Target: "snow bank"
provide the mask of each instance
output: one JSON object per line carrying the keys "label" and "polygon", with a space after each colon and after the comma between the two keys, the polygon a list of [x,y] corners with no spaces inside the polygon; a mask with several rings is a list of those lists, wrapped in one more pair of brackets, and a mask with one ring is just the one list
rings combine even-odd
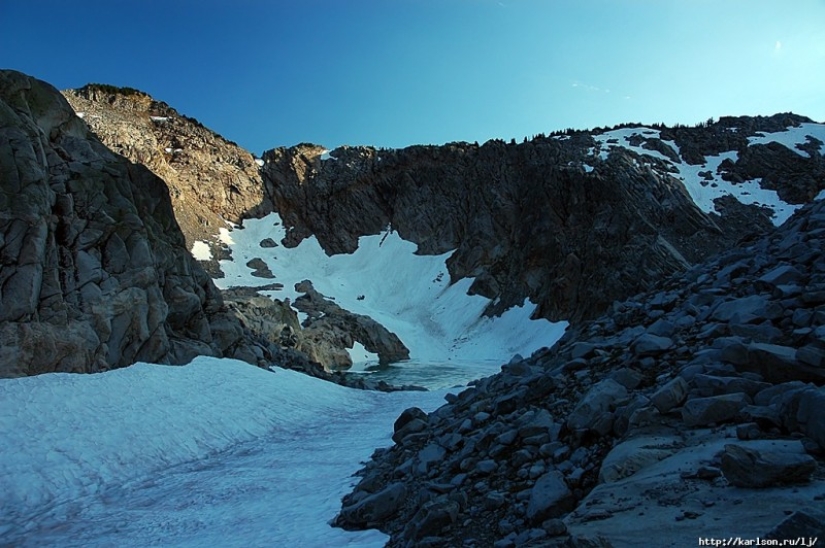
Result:
{"label": "snow bank", "polygon": [[207,261],[212,259],[211,251],[207,242],[203,241],[195,241],[192,246],[191,253],[195,259],[202,261]]}
{"label": "snow bank", "polygon": [[[214,281],[222,288],[234,285],[264,285],[274,281],[284,284],[284,290],[268,292],[273,297],[294,299],[301,295],[294,290],[294,284],[305,279],[311,280],[316,289],[344,308],[355,313],[368,315],[399,336],[410,350],[411,359],[424,361],[475,360],[507,361],[516,353],[527,355],[544,346],[551,346],[564,332],[568,322],[553,323],[543,319],[530,320],[536,306],[529,303],[510,309],[500,317],[491,318],[481,315],[491,300],[466,294],[473,280],[464,278],[451,286],[445,262],[450,254],[431,256],[415,255],[417,246],[392,232],[360,238],[358,248],[354,253],[327,256],[314,236],[292,249],[282,246],[263,250],[258,243],[267,237],[279,241],[286,235],[280,218],[275,212],[262,219],[245,221],[243,230],[233,230],[221,239],[231,245],[233,260],[220,262],[226,277]],[[247,262],[254,258],[264,259],[274,276],[274,280],[251,277]]]}
{"label": "snow bank", "polygon": [[[360,538],[367,545],[381,546],[387,537],[377,532],[349,533],[323,526],[338,512],[340,498],[352,483],[350,476],[377,446],[389,446],[393,420],[405,408],[415,404],[429,410],[440,404],[444,393],[380,393],[348,389],[290,371],[268,372],[241,362],[200,357],[188,366],[177,367],[142,364],[96,375],[52,374],[0,381],[0,524],[0,537],[14,545],[65,544],[70,538],[78,544],[151,545],[151,535],[161,535],[162,544],[239,545],[277,539],[279,543],[306,546],[341,546]],[[168,489],[174,482],[185,482],[186,488]],[[192,529],[194,517],[205,522]],[[140,511],[127,511],[130,504],[140,507]]]}
{"label": "snow bank", "polygon": [[820,154],[825,154],[825,125],[813,123],[802,123],[800,126],[788,128],[786,131],[773,133],[762,133],[748,138],[749,144],[766,144],[775,142],[783,145],[801,156],[809,158],[810,154],[798,148],[797,145],[804,144],[812,137],[820,141]]}

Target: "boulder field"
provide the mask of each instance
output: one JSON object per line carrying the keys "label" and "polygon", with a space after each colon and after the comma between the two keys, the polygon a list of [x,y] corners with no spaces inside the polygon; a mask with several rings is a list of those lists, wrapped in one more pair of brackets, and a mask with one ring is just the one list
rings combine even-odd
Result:
{"label": "boulder field", "polygon": [[516,357],[495,376],[477,381],[460,393],[447,395],[447,404],[428,415],[412,407],[396,420],[392,448],[378,449],[359,475],[361,481],[344,500],[336,525],[347,528],[377,527],[393,535],[388,546],[630,546],[656,539],[656,546],[694,546],[698,538],[822,538],[825,533],[825,328],[825,201],[807,206],[769,236],[738,247],[667,279],[656,289],[613,304],[605,315],[571,329],[555,346],[525,358]]}

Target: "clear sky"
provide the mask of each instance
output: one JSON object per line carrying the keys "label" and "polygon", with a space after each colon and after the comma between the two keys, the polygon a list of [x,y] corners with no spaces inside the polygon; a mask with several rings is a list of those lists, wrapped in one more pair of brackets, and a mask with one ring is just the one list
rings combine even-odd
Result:
{"label": "clear sky", "polygon": [[0,0],[0,67],[16,69],[45,80],[62,89],[95,82],[134,87],[147,92],[256,153],[278,146],[310,141],[332,147],[343,144],[399,147],[413,144],[517,138],[570,127],[583,129],[625,122],[693,123],[722,115],[763,114],[791,111],[825,122],[825,0],[222,0]]}

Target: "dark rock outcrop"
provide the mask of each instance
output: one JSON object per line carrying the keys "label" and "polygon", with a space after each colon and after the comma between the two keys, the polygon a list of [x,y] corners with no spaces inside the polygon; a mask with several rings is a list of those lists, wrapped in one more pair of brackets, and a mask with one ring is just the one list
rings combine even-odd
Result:
{"label": "dark rock outcrop", "polygon": [[380,365],[384,365],[404,360],[409,358],[409,350],[395,334],[370,317],[349,312],[325,297],[314,288],[308,279],[296,284],[296,290],[303,293],[294,303],[295,308],[309,316],[304,323],[298,347],[314,360],[332,370],[342,370],[352,366],[352,361],[346,350],[353,348],[353,342],[361,343],[368,351],[378,355]]}
{"label": "dark rock outcrop", "polygon": [[[494,299],[487,313],[499,313],[527,297],[539,305],[537,314],[552,320],[575,321],[601,314],[611,302],[652,287],[657,281],[730,247],[742,238],[761,234],[770,228],[769,214],[756,205],[746,206],[728,195],[717,200],[717,214],[699,211],[674,173],[676,163],[703,164],[707,155],[738,150],[739,160],[719,167],[725,178],[740,180],[765,177],[766,185],[794,204],[810,201],[823,187],[821,152],[811,149],[810,157],[803,157],[781,145],[750,145],[748,139],[761,131],[779,131],[811,120],[793,115],[778,115],[768,118],[725,119],[705,127],[658,128],[659,137],[638,135],[628,141],[669,159],[670,163],[619,145],[604,155],[594,154],[595,138],[606,130],[572,132],[547,138],[540,136],[520,144],[493,140],[482,145],[463,143],[389,150],[360,147],[339,147],[328,154],[319,146],[307,145],[271,150],[264,154],[263,178],[267,191],[289,230],[285,243],[289,247],[314,234],[328,253],[347,253],[355,249],[359,235],[376,234],[389,227],[418,245],[419,254],[453,253],[447,262],[452,280],[474,277],[471,291]],[[681,158],[668,143],[672,141],[680,148]]]}
{"label": "dark rock outcrop", "polygon": [[209,277],[188,252],[163,181],[143,166],[133,163],[107,149],[89,131],[56,89],[45,83],[11,70],[0,72],[0,376],[22,376],[53,371],[91,372],[126,366],[136,361],[184,364],[196,355],[231,356],[249,345],[241,325],[224,310],[222,299]]}

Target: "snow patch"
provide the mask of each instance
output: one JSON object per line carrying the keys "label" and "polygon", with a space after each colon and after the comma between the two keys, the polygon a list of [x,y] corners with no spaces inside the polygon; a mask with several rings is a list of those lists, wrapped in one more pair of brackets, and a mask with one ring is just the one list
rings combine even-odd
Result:
{"label": "snow patch", "polygon": [[[609,131],[592,137],[599,143],[599,147],[607,149],[600,154],[600,158],[605,159],[611,148],[616,147],[621,147],[632,151],[640,155],[644,155],[660,159],[671,164],[673,160],[658,151],[645,148],[640,145],[636,146],[630,144],[630,139],[635,136],[643,136],[646,138],[660,138],[660,131],[649,128],[642,127],[640,128],[626,128]],[[665,144],[671,147],[678,154],[678,148],[673,141],[661,141]]]}
{"label": "snow patch", "polygon": [[[231,235],[231,231],[227,228],[221,227],[219,230],[219,240],[226,245],[230,246],[235,244],[235,242]],[[254,258],[253,256],[248,259]]]}
{"label": "snow patch", "polygon": [[256,157],[255,162],[259,167],[263,167],[264,165],[265,164],[263,159],[257,158]]}
{"label": "snow patch", "polygon": [[325,149],[322,153],[320,157],[321,161],[332,160],[336,160],[337,158],[331,155],[329,150]]}
{"label": "snow patch", "polygon": [[192,246],[191,253],[196,260],[203,261],[208,261],[213,258],[211,252],[210,248],[207,242],[203,241],[195,241]]}
{"label": "snow patch", "polygon": [[[615,147],[623,147],[640,155],[659,159],[672,167],[668,174],[677,176],[683,183],[694,203],[705,213],[717,212],[713,200],[725,196],[732,196],[742,203],[759,205],[771,209],[773,213],[771,219],[774,225],[779,226],[793,214],[801,206],[787,203],[780,199],[776,191],[760,188],[760,180],[752,180],[737,184],[724,180],[719,171],[720,164],[726,160],[737,162],[739,152],[733,151],[724,152],[718,155],[706,157],[706,163],[700,166],[688,164],[681,161],[675,162],[660,152],[629,144],[633,136],[644,136],[650,138],[660,138],[660,131],[645,127],[616,129],[593,137],[599,144],[588,154],[606,160],[611,149]],[[801,155],[808,156],[805,152],[794,148],[796,143],[805,143],[809,134],[825,142],[825,126],[818,124],[803,124],[797,128],[791,128],[786,132],[773,133],[749,138],[750,144],[762,144],[775,141],[791,148]],[[681,151],[674,141],[661,140],[680,157]]]}
{"label": "snow patch", "polygon": [[798,148],[797,145],[806,143],[812,137],[818,140],[822,143],[819,150],[820,155],[825,154],[825,125],[813,123],[803,123],[796,127],[792,127],[783,132],[767,133],[762,132],[754,136],[748,138],[749,144],[764,144],[775,142],[783,145],[803,157],[810,158],[810,154]]}
{"label": "snow patch", "polygon": [[168,121],[169,117],[159,116],[150,116],[150,120],[154,122],[160,123]]}
{"label": "snow patch", "polygon": [[378,365],[379,361],[378,354],[369,351],[360,343],[355,340],[353,348],[348,350],[353,366],[350,370],[350,372],[356,372],[365,370],[366,367]]}
{"label": "snow patch", "polygon": [[716,212],[713,200],[730,194],[743,204],[755,204],[770,208],[773,212],[772,221],[774,225],[779,226],[792,215],[795,210],[802,206],[787,203],[780,199],[776,191],[761,188],[758,180],[752,180],[734,184],[723,179],[718,171],[721,163],[726,160],[735,162],[739,155],[735,150],[714,156],[706,156],[706,164],[700,165],[692,165],[685,163],[675,165],[679,172],[679,177],[696,205],[705,213]]}

